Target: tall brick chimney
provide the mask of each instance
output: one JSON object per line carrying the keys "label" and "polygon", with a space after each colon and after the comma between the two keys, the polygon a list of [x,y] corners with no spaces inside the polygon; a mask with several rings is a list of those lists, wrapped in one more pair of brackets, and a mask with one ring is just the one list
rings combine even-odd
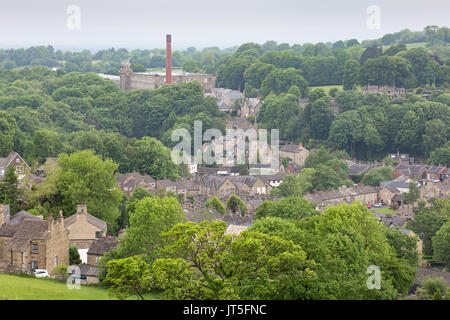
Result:
{"label": "tall brick chimney", "polygon": [[166,83],[168,84],[172,84],[172,70],[171,51],[171,35],[169,34],[167,35],[166,36]]}

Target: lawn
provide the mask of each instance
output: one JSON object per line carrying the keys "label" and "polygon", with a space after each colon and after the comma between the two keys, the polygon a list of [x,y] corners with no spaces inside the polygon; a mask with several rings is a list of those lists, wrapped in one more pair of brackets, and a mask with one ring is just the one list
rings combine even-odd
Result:
{"label": "lawn", "polygon": [[[426,42],[420,42],[416,43],[409,43],[405,44],[408,50],[414,48],[422,47],[426,47]],[[386,45],[388,46],[383,46],[383,51],[389,48],[392,45]]]}
{"label": "lawn", "polygon": [[316,88],[320,88],[324,89],[327,94],[329,93],[329,92],[332,88],[336,88],[341,91],[342,91],[343,87],[342,85],[331,85],[327,86],[314,86],[310,87],[311,90]]}
{"label": "lawn", "polygon": [[[37,278],[31,276],[4,274],[0,274],[0,300],[111,300],[116,299],[109,295],[106,289],[90,285],[91,286],[84,286],[82,285],[80,289],[68,289],[65,282],[53,279]],[[158,294],[154,293],[149,293],[144,295],[145,299],[151,300],[158,299]],[[130,299],[138,299],[135,297],[130,297]]]}
{"label": "lawn", "polygon": [[372,211],[373,211],[384,214],[392,214],[393,212],[393,210],[388,208],[373,208]]}

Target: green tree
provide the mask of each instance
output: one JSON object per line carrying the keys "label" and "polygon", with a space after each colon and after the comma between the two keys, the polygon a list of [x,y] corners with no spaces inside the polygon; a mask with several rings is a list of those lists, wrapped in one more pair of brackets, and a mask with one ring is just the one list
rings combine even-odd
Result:
{"label": "green tree", "polygon": [[62,150],[62,144],[58,134],[55,132],[48,130],[38,130],[34,132],[33,141],[33,153],[35,157],[37,157],[40,162],[44,162],[47,157],[56,157]]}
{"label": "green tree", "polygon": [[213,196],[205,202],[206,207],[209,208],[213,208],[219,213],[222,215],[224,215],[226,214],[226,210],[224,205],[223,204],[217,196]]}
{"label": "green tree", "polygon": [[164,146],[161,142],[154,138],[145,137],[136,142],[133,147],[130,157],[131,161],[131,165],[134,170],[142,174],[147,174],[151,176],[155,179],[161,179],[168,178],[174,180],[178,179],[177,166],[171,161],[170,150]]}
{"label": "green tree", "polygon": [[107,222],[111,227],[120,213],[118,209],[122,196],[122,192],[117,187],[115,176],[117,172],[118,165],[109,159],[104,161],[89,150],[76,152],[70,155],[64,154],[60,154],[58,162],[61,169],[57,174],[56,181],[56,187],[58,191],[63,197],[62,202],[65,214],[72,214],[75,210],[78,204],[86,203],[91,214]]}
{"label": "green tree", "polygon": [[364,175],[362,179],[362,183],[366,185],[374,186],[378,186],[382,181],[387,181],[392,179],[393,169],[390,167],[378,167],[380,168],[375,168],[371,170]]}
{"label": "green tree", "polygon": [[74,265],[81,264],[81,262],[82,262],[79,254],[78,249],[75,245],[70,245],[69,248],[69,263],[70,265]]}
{"label": "green tree", "polygon": [[450,219],[450,199],[436,199],[431,207],[424,207],[419,209],[416,213],[414,219],[408,222],[406,227],[414,231],[423,241],[423,251],[424,255],[433,255],[432,239],[440,228]]}
{"label": "green tree", "polygon": [[226,206],[227,210],[229,210],[235,214],[236,214],[238,210],[243,216],[247,211],[248,210],[247,207],[240,197],[236,195],[232,195],[227,199]]}
{"label": "green tree", "polygon": [[423,136],[423,143],[425,147],[427,154],[429,154],[434,150],[443,146],[448,141],[449,133],[450,132],[448,126],[440,119],[433,119],[425,123],[425,133]]}
{"label": "green tree", "polygon": [[436,261],[442,262],[448,266],[450,266],[450,221],[441,226],[441,227],[436,233],[432,239],[433,251],[434,252],[433,259]]}
{"label": "green tree", "polygon": [[163,251],[165,258],[156,260],[152,267],[156,285],[164,291],[162,296],[166,299],[301,299],[307,296],[307,283],[314,277],[313,264],[306,259],[306,255],[299,246],[275,236],[270,236],[255,232],[245,232],[238,236],[225,235],[226,225],[223,221],[205,222],[198,224],[191,222],[177,225],[171,230],[163,235],[166,244]]}
{"label": "green tree", "polygon": [[412,204],[416,202],[420,195],[420,191],[416,183],[414,182],[410,182],[408,187],[409,189],[405,196],[405,199],[408,204]]}
{"label": "green tree", "polygon": [[179,203],[175,197],[146,197],[135,202],[135,207],[134,212],[131,212],[129,217],[130,227],[126,229],[126,234],[120,242],[119,246],[113,250],[114,252],[107,256],[103,264],[111,258],[122,258],[137,255],[144,255],[149,262],[157,255],[162,243],[161,241],[160,234],[169,230],[176,224],[185,221],[185,215]]}
{"label": "green tree", "polygon": [[0,156],[7,156],[13,149],[16,136],[16,133],[18,130],[15,119],[5,111],[0,110]]}
{"label": "green tree", "polygon": [[352,90],[355,85],[359,84],[360,66],[359,62],[352,59],[350,59],[345,62],[344,69],[344,74],[342,82],[344,91],[345,90]]}
{"label": "green tree", "polygon": [[15,173],[15,167],[11,164],[6,170],[5,174],[0,184],[0,203],[8,204],[10,207],[11,213],[16,213],[19,209],[19,195],[21,194],[21,190],[19,188],[19,183],[17,175]]}
{"label": "green tree", "polygon": [[125,258],[124,259],[112,260],[107,263],[107,267],[108,271],[105,280],[111,287],[107,290],[110,294],[119,298],[120,299],[126,299],[127,297],[135,295],[142,300],[145,300],[143,294],[151,285],[151,274],[149,268],[149,264],[144,261],[141,257],[137,256]]}

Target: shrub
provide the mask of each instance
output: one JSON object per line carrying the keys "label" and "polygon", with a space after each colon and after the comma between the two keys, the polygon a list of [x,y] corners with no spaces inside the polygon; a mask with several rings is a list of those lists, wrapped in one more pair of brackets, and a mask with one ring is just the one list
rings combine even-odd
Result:
{"label": "shrub", "polygon": [[441,299],[443,295],[444,297],[446,294],[447,288],[447,284],[443,277],[434,277],[436,278],[426,277],[428,278],[424,279],[423,286],[427,292],[430,297],[436,300],[437,299]]}
{"label": "shrub", "polygon": [[68,267],[65,265],[57,265],[52,271],[52,276],[58,279],[62,280],[66,280],[68,277],[67,271]]}

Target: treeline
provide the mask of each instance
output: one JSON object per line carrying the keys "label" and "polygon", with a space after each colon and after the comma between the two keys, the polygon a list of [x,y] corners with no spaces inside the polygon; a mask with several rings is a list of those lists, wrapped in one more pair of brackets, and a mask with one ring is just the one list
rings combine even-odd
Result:
{"label": "treeline", "polygon": [[[113,48],[101,50],[94,53],[88,50],[83,50],[79,52],[67,50],[68,51],[56,50],[50,45],[48,46],[37,46],[24,49],[25,48],[0,50],[0,69],[10,70],[19,67],[39,65],[44,66],[60,68],[66,72],[81,72],[85,73],[90,72],[118,75],[121,63],[125,60],[130,60],[133,68],[136,72],[142,72],[149,68],[165,68],[165,49],[159,49],[145,50],[137,49],[130,51],[124,48],[116,49]],[[211,47],[205,48],[200,51],[193,47],[190,47],[185,50],[174,50],[172,53],[172,63],[174,68],[182,68],[188,72],[201,72],[214,73],[222,57],[233,52],[236,48],[221,49],[217,47]]]}
{"label": "treeline", "polygon": [[398,150],[423,159],[429,158],[434,163],[450,163],[449,151],[450,103],[450,95],[444,91],[436,91],[431,96],[431,101],[427,100],[416,94],[410,93],[407,98],[389,99],[386,95],[362,94],[359,90],[354,90],[333,92],[336,105],[332,110],[331,98],[323,89],[319,88],[309,92],[309,102],[304,109],[299,108],[297,97],[291,93],[271,94],[265,99],[257,118],[264,128],[280,128],[280,138],[291,141],[301,141],[307,148],[314,148],[324,144],[336,150],[345,150],[354,158],[370,160],[380,160],[389,152],[394,153]]}
{"label": "treeline", "polygon": [[[154,138],[170,145],[171,130],[180,126],[192,129],[194,120],[203,120],[203,130],[213,127],[225,130],[225,116],[219,112],[215,98],[210,97],[204,98],[201,86],[196,82],[164,87],[156,90],[122,91],[111,81],[103,79],[92,73],[87,74],[55,72],[46,67],[37,67],[0,72],[0,156],[5,156],[12,150],[19,152],[29,162],[42,161],[47,157],[54,157],[63,152],[71,153],[78,150],[91,149],[105,158],[110,158],[120,164],[119,170],[123,172],[139,169],[136,161],[143,155],[138,152],[153,154],[149,150],[153,148],[161,149],[168,152],[167,148],[144,137]],[[143,172],[162,178],[167,177],[156,170]]]}

